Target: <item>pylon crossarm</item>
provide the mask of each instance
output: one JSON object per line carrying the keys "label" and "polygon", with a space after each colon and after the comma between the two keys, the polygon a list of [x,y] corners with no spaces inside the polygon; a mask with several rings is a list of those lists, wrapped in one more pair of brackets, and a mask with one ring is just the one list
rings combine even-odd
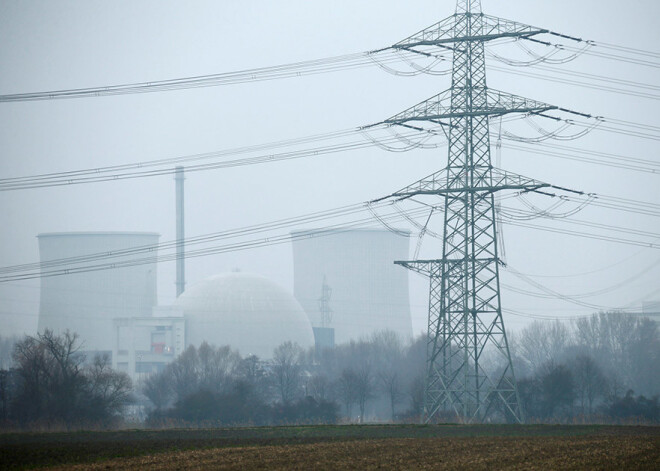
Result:
{"label": "pylon crossarm", "polygon": [[395,261],[394,263],[405,267],[411,270],[426,276],[430,276],[433,272],[433,265],[443,263],[439,260],[417,260],[415,261]]}
{"label": "pylon crossarm", "polygon": [[428,27],[393,45],[391,48],[396,49],[407,49],[412,51],[410,52],[419,52],[409,48],[421,45],[435,45],[435,43],[438,39],[446,37],[451,37],[456,23],[456,16],[454,15],[437,22],[433,25]]}
{"label": "pylon crossarm", "polygon": [[561,109],[557,106],[553,105],[491,88],[486,88],[487,102],[485,106],[491,109],[500,110],[504,113],[542,113],[546,111]]}
{"label": "pylon crossarm", "polygon": [[400,200],[407,199],[420,195],[444,195],[477,193],[481,194],[509,190],[524,192],[537,192],[544,188],[566,189],[558,187],[510,172],[490,167],[483,170],[485,174],[490,172],[490,178],[483,178],[478,186],[466,186],[463,178],[455,178],[451,184],[448,180],[446,168],[434,173],[402,189],[375,201],[381,201],[391,198]]}
{"label": "pylon crossarm", "polygon": [[[511,109],[501,108],[491,108],[487,109],[468,112],[463,111],[451,112],[433,115],[415,116],[400,118],[390,118],[379,124],[401,125],[413,121],[428,121],[443,126],[451,127],[451,123],[446,123],[442,121],[443,119],[476,117],[487,116],[497,117],[513,113],[527,113],[537,110],[533,108]],[[549,106],[541,110],[543,111],[556,110],[558,107]]]}
{"label": "pylon crossarm", "polygon": [[[456,14],[420,31],[401,41],[391,46],[392,49],[402,49],[423,54],[425,52],[415,50],[415,47],[436,46],[454,50],[447,46],[455,43],[472,42],[476,41],[485,42],[505,38],[529,38],[540,34],[551,33],[546,29],[536,27],[513,21],[480,13],[476,14]],[[461,24],[468,17],[481,17],[480,22],[473,22],[473,27],[470,34],[461,34],[464,30]],[[480,27],[474,29],[475,24]]]}
{"label": "pylon crossarm", "polygon": [[429,121],[434,120],[445,126],[450,126],[450,123],[441,121],[443,115],[447,115],[451,109],[451,90],[446,90],[403,111],[383,121],[378,124],[402,124],[411,121]]}
{"label": "pylon crossarm", "polygon": [[515,185],[485,186],[476,188],[470,187],[452,188],[414,191],[403,193],[398,192],[391,195],[392,197],[403,198],[409,198],[413,196],[424,195],[439,195],[455,193],[459,194],[470,193],[480,193],[484,192],[491,193],[504,190],[517,190],[530,192],[541,188],[550,187],[552,186],[548,184],[535,186]]}
{"label": "pylon crossarm", "polygon": [[486,98],[481,104],[472,104],[469,110],[464,107],[457,107],[451,103],[452,95],[452,90],[447,90],[417,104],[379,123],[372,125],[372,127],[382,124],[391,125],[404,125],[405,123],[427,121],[445,127],[453,127],[449,121],[454,118],[496,117],[514,113],[527,114],[537,114],[555,110],[563,111],[584,116],[591,116],[585,114],[572,111],[564,108],[493,89],[485,88]]}

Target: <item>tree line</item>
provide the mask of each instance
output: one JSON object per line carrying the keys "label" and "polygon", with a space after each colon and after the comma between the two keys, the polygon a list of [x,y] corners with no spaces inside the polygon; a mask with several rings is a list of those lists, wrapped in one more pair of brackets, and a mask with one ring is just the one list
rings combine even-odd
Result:
{"label": "tree line", "polygon": [[[243,357],[229,346],[190,346],[162,371],[153,374],[133,385],[127,375],[111,370],[108,356],[88,358],[81,352],[77,336],[68,332],[59,336],[48,332],[15,340],[11,349],[11,363],[0,357],[5,367],[0,372],[0,401],[2,420],[5,424],[35,424],[61,426],[111,426],[120,422],[128,405],[147,410],[146,426],[257,425],[352,422],[418,422],[423,412],[426,365],[426,336],[421,336],[405,344],[394,332],[383,331],[366,338],[316,352],[287,341],[276,348],[271,359],[265,360],[252,355]],[[509,339],[522,408],[529,422],[601,422],[660,421],[658,394],[660,390],[658,327],[653,321],[610,311],[569,323],[536,321]],[[486,351],[484,359],[495,371],[502,366]],[[457,420],[461,418],[443,415],[443,420]]]}
{"label": "tree line", "polygon": [[653,422],[660,421],[658,398],[660,391],[660,344],[657,324],[649,319],[616,312],[603,312],[578,320],[568,325],[558,321],[550,322],[536,321],[511,338],[512,352],[521,402],[526,416],[531,421],[551,422],[592,421],[622,421],[636,419]]}
{"label": "tree line", "polygon": [[36,336],[28,336],[15,342],[12,349],[12,368],[0,370],[0,418],[5,426],[11,425],[28,426],[33,428],[109,427],[121,421],[123,409],[133,400],[131,380],[126,374],[114,371],[108,355],[96,355],[89,359],[81,350],[77,334],[68,332],[56,336],[50,329]]}
{"label": "tree line", "polygon": [[420,392],[410,389],[413,383],[419,386],[423,368],[423,341],[405,347],[395,333],[385,331],[375,334],[369,338],[324,350],[318,355],[312,350],[306,351],[294,343],[286,342],[275,349],[271,360],[265,361],[254,356],[241,357],[239,353],[227,346],[217,347],[204,343],[198,347],[190,346],[161,372],[145,379],[141,390],[153,406],[148,421],[155,426],[176,419],[186,423],[194,423],[202,419],[225,425],[241,424],[334,423],[340,420],[362,422],[366,420],[396,420],[405,415],[415,415],[410,409],[412,395],[419,396]]}

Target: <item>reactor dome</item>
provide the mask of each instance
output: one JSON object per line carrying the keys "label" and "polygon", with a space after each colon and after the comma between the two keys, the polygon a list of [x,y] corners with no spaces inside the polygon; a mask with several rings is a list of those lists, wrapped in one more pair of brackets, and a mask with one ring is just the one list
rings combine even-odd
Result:
{"label": "reactor dome", "polygon": [[240,273],[228,273],[210,277],[191,286],[175,301],[175,306],[184,313],[186,325],[186,345],[193,345],[197,347],[204,341],[216,346],[227,345],[239,350],[242,356],[253,354],[263,358],[272,358],[273,350],[282,343],[288,341],[295,342],[305,349],[314,346],[314,334],[310,323],[303,309],[293,296],[283,288],[262,276]]}

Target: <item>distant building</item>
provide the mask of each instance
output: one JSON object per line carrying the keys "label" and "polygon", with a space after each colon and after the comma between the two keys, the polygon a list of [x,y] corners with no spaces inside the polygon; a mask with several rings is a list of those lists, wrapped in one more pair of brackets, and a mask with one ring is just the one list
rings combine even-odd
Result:
{"label": "distant building", "polygon": [[112,364],[115,369],[129,374],[132,379],[136,380],[154,373],[160,372],[185,349],[185,321],[182,315],[177,316],[155,317],[117,318],[113,320],[114,333],[113,338]]}
{"label": "distant building", "polygon": [[[79,334],[83,351],[109,353],[113,351],[113,318],[150,317],[157,302],[157,271],[155,262],[137,265],[56,276],[45,276],[41,278],[41,292],[38,325],[39,333],[49,328],[59,335],[67,330]],[[127,232],[70,232],[66,233],[47,233],[38,235],[42,273],[49,271],[49,266],[74,269],[108,263],[119,264],[126,261],[144,257],[155,258],[159,235],[155,233]],[[148,253],[135,254],[135,249],[152,247]],[[115,257],[102,259],[96,256],[111,253],[119,254]]]}
{"label": "distant building", "polygon": [[[409,233],[374,229],[301,230],[293,233],[294,281],[294,295],[303,307],[314,328],[334,328],[334,341],[338,344],[368,336],[375,332],[386,329],[393,331],[405,340],[412,338],[412,326],[409,301],[408,270],[394,264],[394,260],[407,260],[409,256]],[[319,305],[324,279],[332,291],[330,306],[332,310],[332,320],[326,325],[322,325],[322,316]]]}
{"label": "distant building", "polygon": [[243,273],[226,273],[208,278],[192,285],[175,301],[174,307],[183,312],[186,322],[186,345],[193,345],[197,347],[203,342],[218,346],[229,345],[240,352],[242,356],[255,355],[263,359],[272,358],[273,350],[282,343],[289,341],[299,344],[302,348],[307,349],[314,346],[314,338],[312,328],[302,308],[295,298],[283,288],[271,281],[261,276]]}
{"label": "distant building", "polygon": [[[113,367],[130,375],[134,380],[162,370],[190,345],[198,346],[203,342],[218,346],[230,345],[244,356],[255,355],[266,360],[271,358],[276,347],[287,341],[295,342],[304,349],[315,347],[320,350],[388,328],[408,340],[412,335],[408,290],[408,271],[395,265],[393,261],[408,258],[409,241],[407,233],[393,233],[382,230],[299,231],[293,244],[295,297],[280,286],[261,276],[242,273],[228,273],[214,276],[191,285],[168,307],[157,307],[156,272],[155,256],[159,237],[156,233],[105,232],[46,233],[38,236],[43,274],[52,267],[73,269],[108,264],[108,268],[42,278],[40,307],[38,327],[40,332],[50,328],[58,335],[67,330],[78,333],[88,358],[97,353],[110,354]],[[128,267],[121,263],[145,259]]]}

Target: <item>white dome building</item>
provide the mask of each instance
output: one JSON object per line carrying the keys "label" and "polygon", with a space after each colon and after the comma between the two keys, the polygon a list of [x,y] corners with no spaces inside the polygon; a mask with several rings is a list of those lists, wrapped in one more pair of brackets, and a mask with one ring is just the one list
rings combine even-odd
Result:
{"label": "white dome building", "polygon": [[293,296],[280,286],[261,276],[241,273],[227,273],[208,278],[191,286],[176,301],[174,306],[183,312],[186,322],[186,345],[198,346],[204,341],[216,346],[229,345],[236,349],[244,356],[251,354],[264,358],[272,358],[274,348],[287,341],[295,342],[305,349],[314,347],[314,337],[311,325],[303,309]]}

